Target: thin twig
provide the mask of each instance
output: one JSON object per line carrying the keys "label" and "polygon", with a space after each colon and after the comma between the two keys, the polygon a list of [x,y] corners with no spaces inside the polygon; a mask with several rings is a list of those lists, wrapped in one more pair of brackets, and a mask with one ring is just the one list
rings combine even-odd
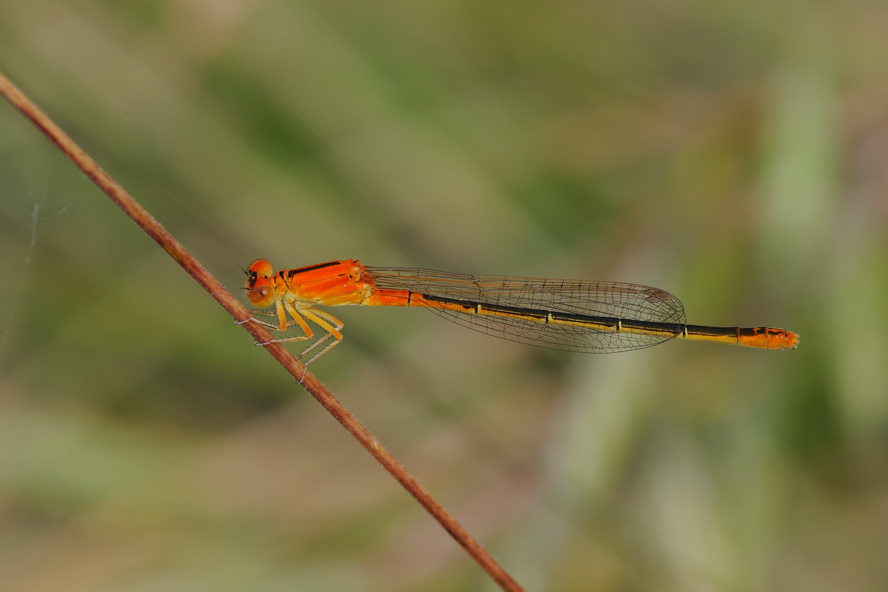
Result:
{"label": "thin twig", "polygon": [[[170,234],[131,196],[102,169],[69,137],[0,72],[0,93],[55,144],[80,169],[199,283],[227,311],[238,321],[246,321],[251,316],[248,310],[236,299]],[[304,366],[280,343],[272,343],[264,347],[347,431],[433,516],[503,589],[511,592],[523,590],[489,554],[430,494],[333,395],[313,374],[306,372]],[[242,323],[243,327],[261,344],[273,340],[272,335],[257,323]]]}

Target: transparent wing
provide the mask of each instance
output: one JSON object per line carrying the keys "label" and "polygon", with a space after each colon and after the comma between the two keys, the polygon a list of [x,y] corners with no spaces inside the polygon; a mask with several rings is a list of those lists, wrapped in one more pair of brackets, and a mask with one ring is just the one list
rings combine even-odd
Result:
{"label": "transparent wing", "polygon": [[[501,314],[474,314],[472,308],[430,303],[427,307],[441,316],[471,329],[509,340],[548,348],[589,353],[611,353],[648,347],[664,342],[679,334],[685,322],[684,307],[676,297],[661,289],[628,283],[455,274],[423,269],[387,268],[367,267],[368,271],[376,277],[376,284],[379,288],[411,291],[419,294],[485,306],[533,311],[537,318],[505,312]],[[582,316],[625,321],[632,320],[676,325],[674,333],[649,334],[607,330],[582,322]],[[577,315],[570,323],[547,322],[539,317],[539,311],[547,313]]]}

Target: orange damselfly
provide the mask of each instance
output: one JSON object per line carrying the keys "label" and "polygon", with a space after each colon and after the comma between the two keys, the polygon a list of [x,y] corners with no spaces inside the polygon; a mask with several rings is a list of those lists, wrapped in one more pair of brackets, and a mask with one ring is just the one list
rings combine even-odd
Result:
{"label": "orange damselfly", "polygon": [[[629,283],[459,274],[423,269],[375,267],[365,266],[353,258],[275,272],[267,260],[258,259],[246,270],[248,299],[259,308],[252,313],[277,318],[275,324],[252,317],[270,330],[283,331],[297,325],[303,334],[273,340],[266,343],[308,340],[314,336],[308,320],[327,332],[301,353],[300,359],[324,344],[305,364],[311,363],[342,340],[342,321],[315,306],[363,305],[368,306],[408,306],[425,308],[461,325],[484,333],[535,346],[586,353],[612,353],[648,347],[676,338],[768,349],[795,349],[799,335],[786,330],[766,327],[743,328],[687,325],[683,304],[673,295],[661,289]],[[275,311],[261,310],[274,305]]]}

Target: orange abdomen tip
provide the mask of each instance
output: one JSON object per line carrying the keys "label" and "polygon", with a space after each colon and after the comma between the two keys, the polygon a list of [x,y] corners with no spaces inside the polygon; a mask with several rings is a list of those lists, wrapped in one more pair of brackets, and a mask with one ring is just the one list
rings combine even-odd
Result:
{"label": "orange abdomen tip", "polygon": [[777,350],[786,349],[794,349],[798,346],[799,340],[799,335],[787,330],[771,328],[763,328],[762,338],[764,336],[767,349]]}
{"label": "orange abdomen tip", "polygon": [[763,327],[756,327],[749,329],[738,329],[737,338],[737,344],[745,346],[771,350],[794,349],[798,346],[799,336],[792,332],[777,328]]}
{"label": "orange abdomen tip", "polygon": [[783,339],[783,349],[794,349],[798,346],[799,340],[799,335],[795,333],[788,331],[783,331],[784,334]]}

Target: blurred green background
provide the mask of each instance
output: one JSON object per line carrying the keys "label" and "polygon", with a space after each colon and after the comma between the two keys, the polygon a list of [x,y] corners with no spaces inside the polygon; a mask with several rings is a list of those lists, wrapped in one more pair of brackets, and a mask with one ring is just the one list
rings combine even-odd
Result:
{"label": "blurred green background", "polygon": [[[529,591],[885,590],[888,585],[888,128],[888,3],[805,2],[377,2],[8,0],[0,3],[0,67],[233,291],[242,294],[242,268],[260,256],[283,268],[353,257],[371,265],[428,267],[463,272],[618,280],[655,285],[682,298],[692,324],[785,326],[803,336],[795,352],[767,352],[682,342],[620,355],[594,356],[545,351],[479,335],[419,310],[340,308],[346,341],[311,368]],[[0,113],[0,586],[6,592],[375,590],[396,591],[491,590],[488,578],[375,462],[169,258],[4,101]]]}

